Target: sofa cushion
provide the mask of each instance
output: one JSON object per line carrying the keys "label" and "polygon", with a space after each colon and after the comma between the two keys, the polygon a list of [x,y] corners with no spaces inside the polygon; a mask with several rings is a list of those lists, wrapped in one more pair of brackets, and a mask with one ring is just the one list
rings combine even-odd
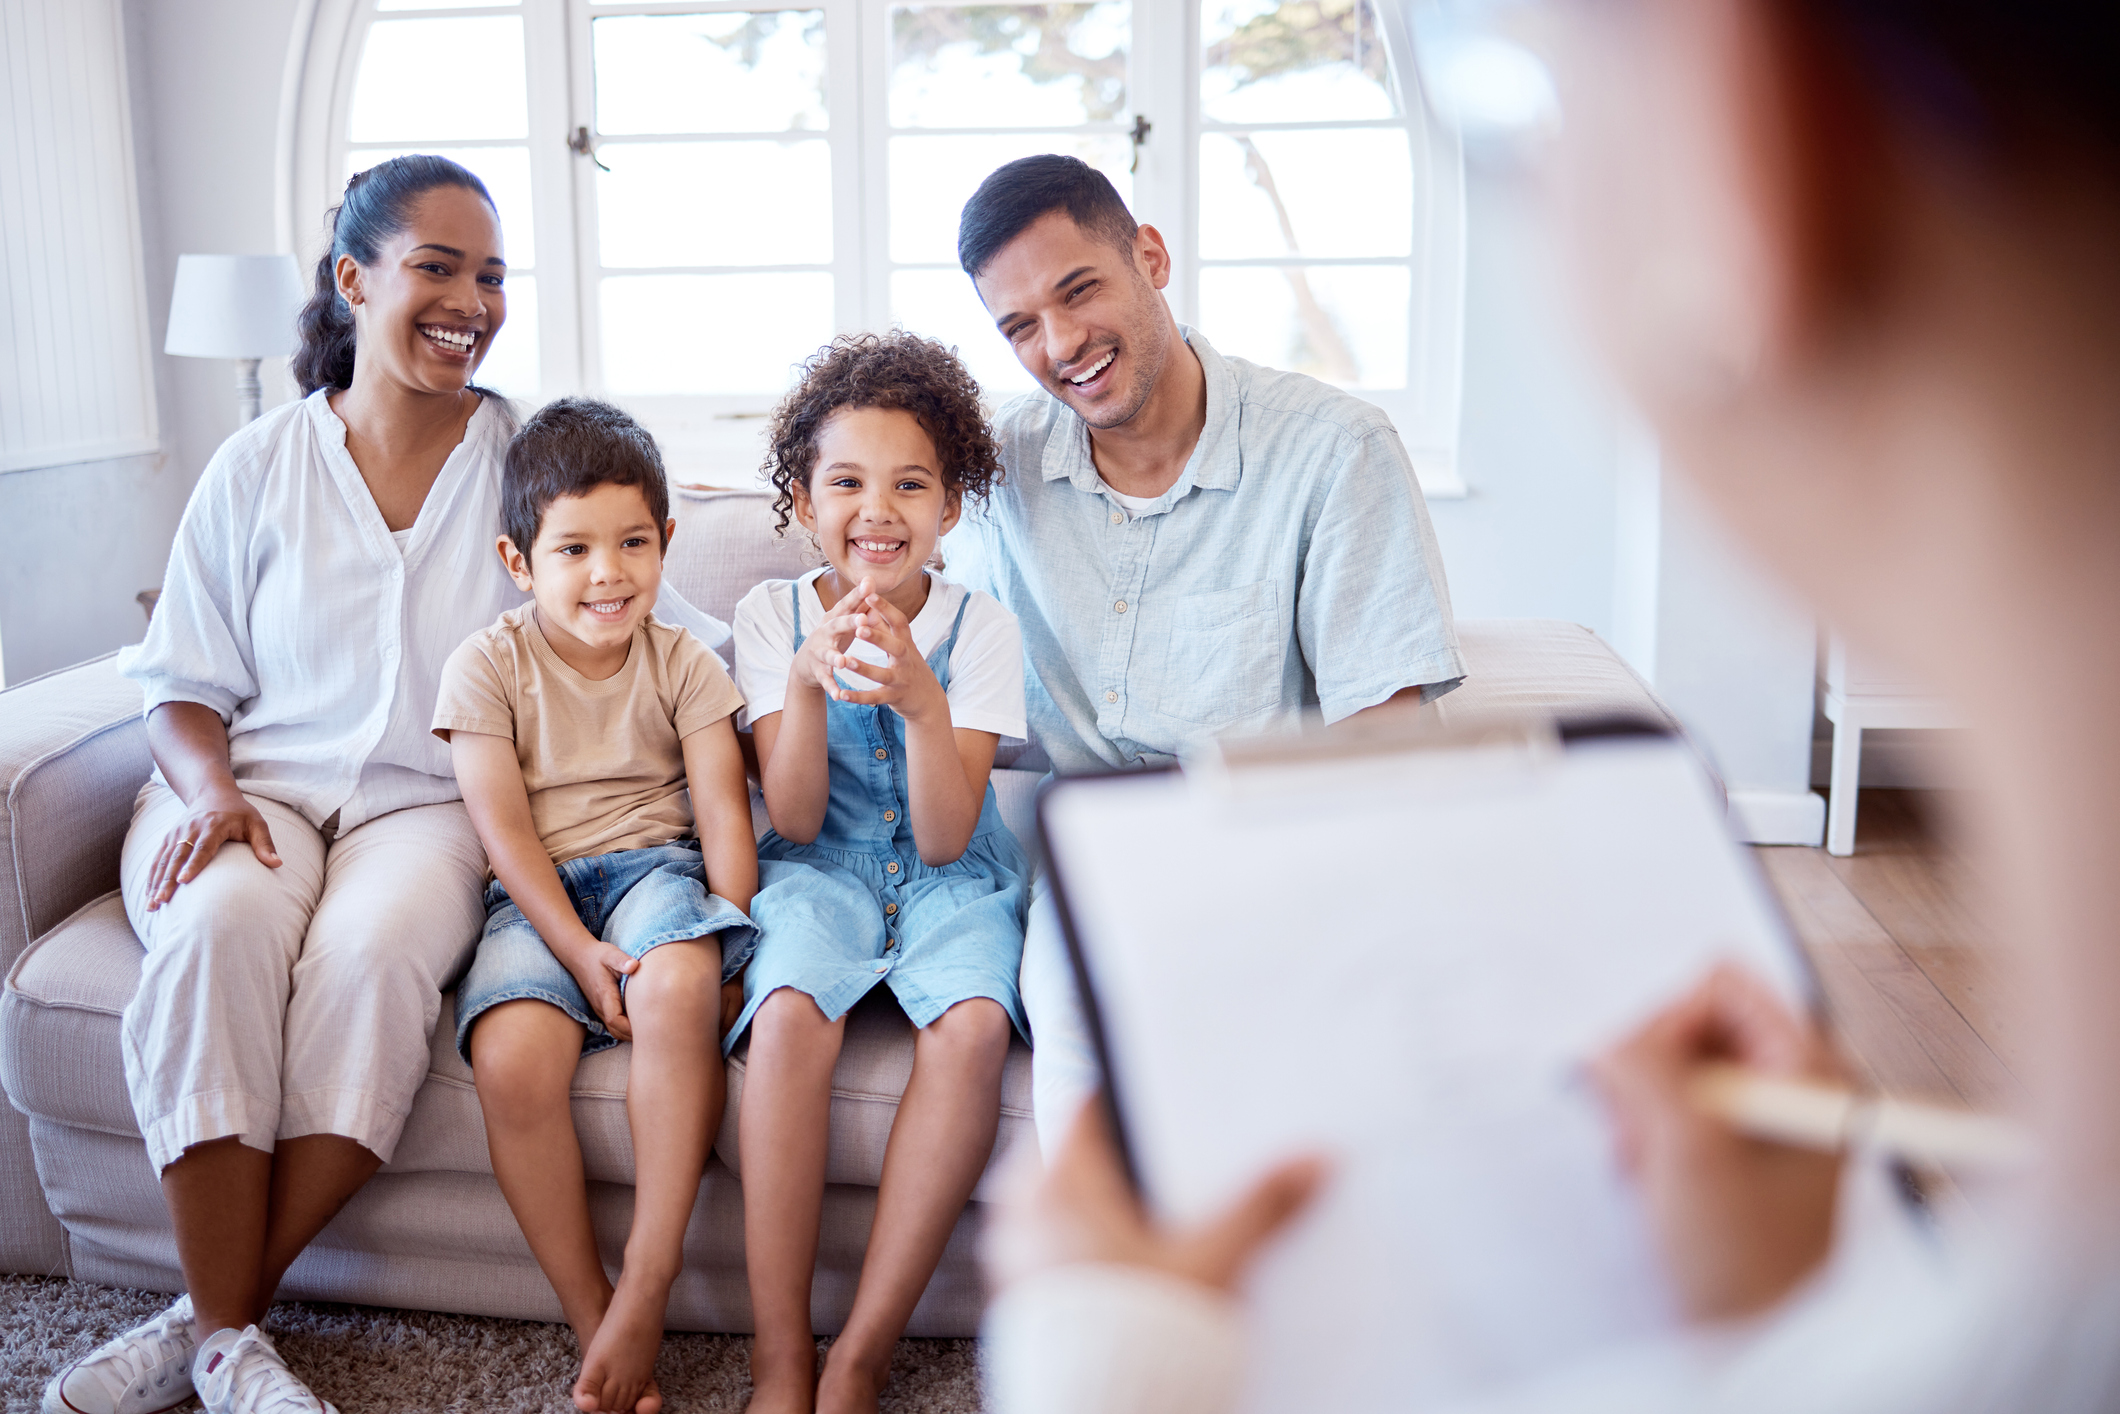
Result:
{"label": "sofa cushion", "polygon": [[[115,892],[91,903],[32,945],[13,969],[0,1008],[0,1075],[10,1096],[24,1112],[70,1127],[132,1137],[139,1133],[125,1085],[119,1047],[119,1017],[137,986],[144,954]],[[876,1186],[892,1117],[911,1071],[911,1026],[882,988],[852,1015],[834,1080],[828,1182]],[[453,1040],[453,997],[447,997],[431,1044],[430,1069],[387,1172],[492,1173],[470,1068],[457,1055]],[[625,1086],[631,1046],[622,1044],[584,1059],[576,1074],[572,1107],[591,1181],[633,1183],[633,1160],[625,1108]],[[1004,1075],[1002,1131],[977,1195],[983,1198],[1011,1147],[1033,1142],[1030,1115],[1030,1052],[1019,1041],[1012,1048]],[[744,1065],[732,1061],[721,1153],[733,1169]]]}
{"label": "sofa cushion", "polygon": [[792,522],[784,538],[773,534],[772,493],[761,490],[676,489],[670,511],[678,526],[665,561],[665,577],[689,603],[726,623],[732,622],[736,603],[754,586],[766,580],[792,578],[823,562],[799,525]]}

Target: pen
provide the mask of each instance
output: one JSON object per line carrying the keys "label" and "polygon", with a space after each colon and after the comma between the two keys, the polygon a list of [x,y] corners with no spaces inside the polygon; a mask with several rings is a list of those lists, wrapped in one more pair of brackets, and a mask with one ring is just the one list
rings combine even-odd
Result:
{"label": "pen", "polygon": [[1735,1065],[1717,1064],[1705,1066],[1693,1085],[1693,1098],[1700,1108],[1754,1137],[1816,1149],[1873,1148],[1920,1167],[2019,1167],[2033,1157],[2031,1136],[2018,1124],[2005,1118],[1926,1104],[1858,1094],[1842,1087],[1811,1081],[1765,1076]]}

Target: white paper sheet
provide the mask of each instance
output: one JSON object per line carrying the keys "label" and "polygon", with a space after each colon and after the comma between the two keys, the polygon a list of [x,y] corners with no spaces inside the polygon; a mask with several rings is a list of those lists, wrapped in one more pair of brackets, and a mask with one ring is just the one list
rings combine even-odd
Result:
{"label": "white paper sheet", "polygon": [[1130,1137],[1152,1207],[1180,1221],[1214,1212],[1272,1159],[1315,1147],[1338,1156],[1332,1190],[1254,1273],[1249,1292],[1259,1330],[1247,1407],[1255,1411],[1414,1409],[1668,1327],[1670,1304],[1581,1064],[1727,955],[1745,960],[1796,999],[1805,988],[1799,961],[1758,878],[1723,826],[1721,805],[1689,750],[1660,738],[1605,738],[1529,755],[1521,749],[1422,753],[1238,778],[1232,790],[1169,774],[1063,783],[1046,799],[1042,819],[1102,1016]]}

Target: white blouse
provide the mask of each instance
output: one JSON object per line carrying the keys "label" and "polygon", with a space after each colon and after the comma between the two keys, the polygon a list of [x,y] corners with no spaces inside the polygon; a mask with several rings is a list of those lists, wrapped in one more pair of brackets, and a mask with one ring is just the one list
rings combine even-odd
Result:
{"label": "white blouse", "polygon": [[[145,688],[145,712],[171,701],[208,705],[227,723],[233,775],[246,792],[281,801],[320,826],[335,813],[342,832],[389,811],[459,798],[448,747],[428,730],[444,661],[465,638],[528,598],[506,574],[493,546],[501,527],[501,460],[516,421],[504,401],[488,397],[445,462],[402,545],[389,529],[345,446],[345,428],[321,391],[254,420],[220,447],[193,490],[176,536],[160,597],[144,642],[119,654],[119,670]],[[665,583],[656,615],[690,629],[715,650],[728,640],[727,626],[691,607]]]}

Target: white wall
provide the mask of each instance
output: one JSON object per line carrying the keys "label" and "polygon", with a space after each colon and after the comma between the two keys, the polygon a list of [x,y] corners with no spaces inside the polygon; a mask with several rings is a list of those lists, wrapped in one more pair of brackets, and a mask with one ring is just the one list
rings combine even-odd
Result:
{"label": "white wall", "polygon": [[[232,363],[161,355],[176,258],[184,252],[268,252],[274,248],[274,150],[282,71],[296,0],[125,0],[126,55],[161,444],[160,454],[0,475],[0,518],[16,550],[0,561],[0,663],[10,683],[137,641],[146,624],[135,595],[160,583],[175,526],[198,471],[237,422]],[[281,371],[268,370],[267,404],[292,393]]]}
{"label": "white wall", "polygon": [[1465,391],[1461,462],[1470,497],[1431,505],[1457,612],[1463,618],[1530,616],[1563,618],[1587,625],[1612,642],[1653,683],[1711,757],[1730,791],[1734,816],[1744,837],[1763,843],[1817,843],[1823,834],[1823,801],[1810,792],[1816,632],[1811,617],[1768,582],[1657,465],[1654,449],[1582,347],[1557,273],[1551,232],[1535,192],[1517,169],[1476,155],[1467,176],[1468,248]]}

